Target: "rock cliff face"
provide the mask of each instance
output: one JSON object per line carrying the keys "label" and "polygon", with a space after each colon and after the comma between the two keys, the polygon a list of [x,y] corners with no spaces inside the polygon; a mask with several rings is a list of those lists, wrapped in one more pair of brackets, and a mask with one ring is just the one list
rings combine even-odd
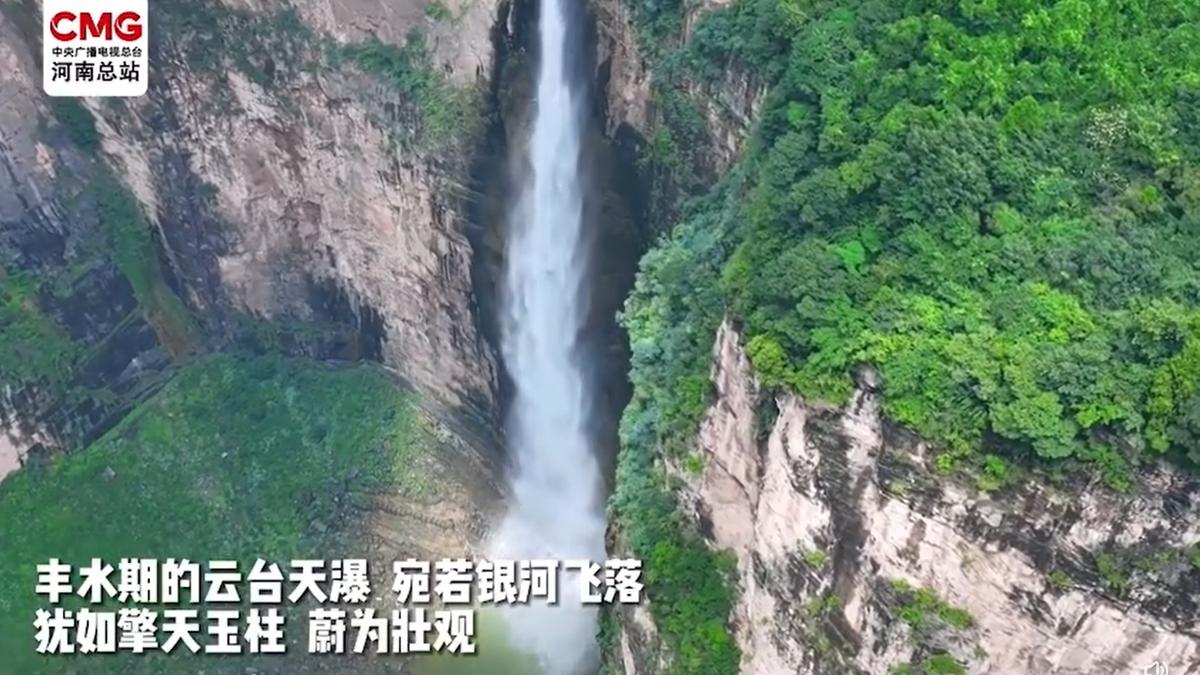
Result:
{"label": "rock cliff face", "polygon": [[[876,376],[865,370],[851,402],[842,408],[813,404],[793,395],[774,396],[758,388],[736,329],[727,322],[715,338],[713,378],[717,394],[696,438],[696,456],[667,470],[678,480],[681,507],[714,548],[732,551],[737,557],[736,603],[730,622],[743,655],[740,672],[757,674],[930,672],[931,660],[947,655],[971,673],[1125,673],[1160,662],[1177,672],[1200,673],[1200,481],[1164,468],[1145,474],[1134,495],[1118,495],[1098,485],[1053,486],[1045,476],[989,494],[967,479],[938,475],[927,444],[882,418]],[[610,132],[648,138],[655,131],[654,72],[639,50],[632,17],[626,2],[597,2],[602,80]],[[678,83],[705,120],[707,141],[699,168],[718,176],[736,160],[764,93],[752,75],[730,67],[721,83]],[[649,610],[641,607],[624,610],[609,667],[630,674],[666,672],[672,662]],[[702,13],[715,3],[696,3],[684,12],[684,40]]]}
{"label": "rock cliff face", "polygon": [[[370,358],[382,361],[427,394],[488,424],[495,414],[496,369],[491,352],[477,329],[467,223],[471,164],[495,60],[494,38],[504,36],[509,5],[498,0],[369,2],[184,0],[152,3],[151,90],[143,99],[84,101],[97,130],[92,138],[77,114],[67,116],[40,92],[40,7],[34,2],[3,5],[0,14],[0,261],[8,271],[26,270],[61,284],[54,293],[44,283],[28,307],[63,327],[80,350],[95,352],[66,388],[113,388],[117,394],[78,404],[43,381],[4,383],[2,466],[9,466],[32,449],[70,447],[102,430],[136,392],[148,388],[179,346],[162,344],[164,337],[113,260],[92,186],[98,174],[111,171],[136,198],[153,228],[166,284],[198,318],[201,348],[239,339],[247,322],[300,327],[281,338],[287,345],[319,357]],[[415,74],[431,84],[417,92],[396,83]],[[337,337],[312,336],[313,326],[338,325]]]}
{"label": "rock cliff face", "polygon": [[[72,380],[86,390],[103,380],[117,396],[132,395],[154,381],[143,372],[167,362],[153,329],[137,310],[138,302],[130,285],[111,258],[94,254],[103,243],[95,202],[85,190],[97,172],[90,154],[72,143],[64,126],[53,124],[50,103],[41,92],[40,75],[27,37],[37,27],[34,5],[0,7],[0,280],[6,304],[20,308],[4,317],[5,329],[23,319],[30,334],[31,353],[20,353],[18,344],[5,344],[4,349],[29,364],[40,354],[50,370],[59,367],[67,352],[48,336],[76,342],[90,353]],[[18,381],[17,377],[0,377],[0,478],[34,451],[62,445],[62,439],[86,440],[92,429],[104,425],[111,410],[90,400],[68,401],[60,383]],[[22,273],[50,281],[36,293],[14,294],[10,285]]]}
{"label": "rock cliff face", "polygon": [[422,448],[408,474],[418,478],[416,485],[393,492],[381,492],[373,497],[370,509],[365,510],[363,533],[367,541],[367,550],[378,563],[377,570],[388,570],[392,561],[404,558],[431,560],[481,555],[486,536],[503,511],[503,473],[495,454],[490,454],[487,439],[479,437],[479,430],[464,426],[453,411],[426,402],[418,414],[416,441]]}
{"label": "rock cliff face", "polygon": [[[213,196],[203,220],[159,208],[160,222],[168,251],[201,241],[210,255],[180,265],[189,296],[198,306],[217,304],[264,316],[290,315],[305,318],[321,314],[321,287],[346,296],[361,323],[378,332],[380,357],[416,384],[453,404],[474,404],[483,412],[492,405],[492,360],[475,331],[471,302],[470,259],[462,186],[467,180],[470,145],[397,138],[407,100],[376,77],[334,64],[308,43],[334,39],[337,46],[374,37],[388,44],[403,44],[410,29],[429,33],[431,67],[470,91],[485,88],[491,67],[491,31],[500,10],[495,2],[441,5],[456,19],[441,21],[426,16],[426,2],[331,4],[301,1],[290,4],[302,26],[314,27],[312,34],[288,26],[277,3],[250,3],[251,21],[265,21],[285,48],[265,80],[256,72],[203,73],[189,67],[163,72],[163,81],[123,130],[105,135],[105,149],[127,168],[172,158],[179,181],[206,186]],[[139,190],[144,202],[168,183]],[[123,149],[119,137],[136,139]],[[271,43],[260,46],[269,56]],[[292,29],[295,37],[278,37]]]}
{"label": "rock cliff face", "polygon": [[[603,90],[603,102],[608,136],[620,139],[622,133],[631,133],[644,140],[653,134],[657,122],[653,89],[655,73],[640,47],[632,11],[626,0],[596,0],[594,5],[597,27],[597,78]],[[739,154],[742,142],[749,133],[765,92],[764,84],[751,72],[731,62],[718,81],[704,81],[697,78],[684,77],[670,85],[686,95],[704,121],[704,146],[695,169],[713,181],[729,167]],[[728,1],[706,1],[687,5],[684,15],[682,40],[686,43],[703,13],[728,5]]]}
{"label": "rock cliff face", "polygon": [[[909,663],[916,668],[937,654],[948,654],[972,673],[1126,673],[1160,661],[1174,672],[1200,673],[1200,480],[1162,468],[1146,475],[1136,493],[1123,497],[1096,485],[1051,488],[1043,478],[989,494],[958,478],[936,475],[927,445],[882,419],[874,375],[865,371],[851,402],[844,407],[816,406],[790,394],[772,398],[757,387],[737,331],[726,323],[715,339],[713,377],[718,396],[703,422],[695,445],[704,469],[671,468],[681,482],[680,503],[715,548],[729,549],[738,556],[737,601],[731,621],[743,654],[740,672],[767,675],[790,673],[888,673]],[[630,647],[656,648],[652,623],[625,621],[626,672],[656,672],[655,659]]]}
{"label": "rock cliff face", "polygon": [[603,90],[603,105],[607,112],[608,127],[605,132],[614,136],[620,127],[625,126],[634,132],[644,135],[650,130],[650,111],[651,73],[640,51],[629,6],[620,0],[598,0],[594,6],[597,34],[597,47],[598,79]]}

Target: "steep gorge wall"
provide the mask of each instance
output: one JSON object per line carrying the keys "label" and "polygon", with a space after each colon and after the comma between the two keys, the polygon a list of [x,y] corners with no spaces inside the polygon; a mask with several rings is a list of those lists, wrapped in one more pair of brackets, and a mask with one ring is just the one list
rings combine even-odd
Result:
{"label": "steep gorge wall", "polygon": [[[664,118],[662,97],[670,90],[684,94],[703,120],[701,147],[697,148],[697,163],[692,168],[707,182],[714,181],[731,166],[739,154],[742,142],[748,135],[765,92],[765,86],[755,74],[734,63],[729,64],[718,81],[706,81],[697,74],[675,75],[656,89],[654,56],[645,53],[646,36],[640,36],[635,11],[628,0],[597,0],[594,4],[598,34],[597,79],[602,90],[607,135],[619,141],[628,137],[636,146],[643,147],[657,134],[667,132],[671,122]],[[686,45],[698,21],[705,13],[727,6],[728,2],[707,1],[686,4],[681,10],[683,19],[682,32],[668,42]]]}
{"label": "steep gorge wall", "polygon": [[[165,287],[182,299],[199,323],[198,348],[262,335],[262,321],[269,321],[268,339],[316,356],[379,359],[434,399],[490,427],[496,412],[496,366],[477,325],[471,274],[473,250],[468,234],[472,159],[496,62],[495,40],[505,40],[509,7],[505,2],[263,2],[153,2],[150,94],[138,100],[85,100],[97,134],[40,93],[40,8],[34,3],[5,4],[0,11],[0,161],[0,258],[6,270],[30,272],[43,282],[26,306],[63,329],[88,357],[61,388],[42,381],[5,381],[8,455],[24,454],[31,446],[68,447],[92,437],[129,403],[124,395],[151,386],[177,345],[163,345],[153,312],[139,311],[137,294],[123,277],[93,188],[99,175],[112,172],[135,197],[153,229]],[[118,401],[86,394],[98,389],[115,389]],[[424,50],[412,50],[411,30],[423,34]],[[83,393],[80,405],[61,390]],[[412,77],[431,84],[414,91]]]}
{"label": "steep gorge wall", "polygon": [[[853,399],[844,408],[813,405],[792,394],[773,396],[758,389],[737,330],[726,323],[715,340],[713,378],[718,396],[702,423],[695,450],[704,467],[698,472],[674,465],[672,472],[681,482],[680,502],[714,547],[732,550],[738,557],[737,601],[731,621],[743,653],[741,672],[758,674],[842,672],[885,673],[906,663],[919,664],[934,653],[948,653],[974,673],[1122,673],[1159,661],[1185,673],[1200,669],[1200,563],[1190,557],[1200,541],[1200,480],[1165,468],[1146,474],[1138,493],[1123,497],[1096,485],[1056,488],[1037,478],[998,493],[985,493],[961,479],[937,474],[927,445],[882,419],[875,375],[864,371]],[[967,611],[969,625],[940,621],[934,608],[915,623],[911,589],[928,589],[944,604]]]}
{"label": "steep gorge wall", "polygon": [[[128,100],[51,100],[41,92],[40,8],[36,2],[0,2],[0,481],[0,529],[29,535],[6,550],[14,576],[34,568],[29,539],[54,547],[66,540],[111,552],[123,544],[85,526],[89,518],[121,516],[119,494],[138,495],[146,513],[170,513],[161,500],[179,494],[259,493],[261,486],[287,486],[278,502],[256,497],[273,512],[239,527],[238,543],[300,539],[313,550],[352,547],[383,571],[394,558],[470,557],[503,507],[495,359],[477,324],[474,233],[493,224],[473,222],[473,172],[480,132],[491,112],[493,79],[510,35],[509,3],[496,1],[288,2],[165,0],[151,3],[151,88],[147,97]],[[219,378],[227,395],[213,396],[210,352],[243,348],[337,361],[378,360],[405,381],[401,386],[354,390],[333,424],[361,432],[372,422],[353,396],[371,396],[371,404],[413,401],[386,434],[358,437],[359,465],[321,471],[308,487],[289,472],[290,460],[338,433],[311,413],[324,379],[284,376],[265,358],[272,386],[257,389],[259,372]],[[299,655],[251,669],[232,661],[215,670],[324,673],[326,665]],[[139,541],[163,557],[177,554],[177,537],[155,518]],[[183,400],[155,442],[138,447],[137,426]],[[197,452],[230,483],[222,485],[203,472],[158,472],[159,463],[184,470]],[[395,672],[408,664],[392,660],[352,665],[359,672]],[[229,455],[285,471],[231,471]],[[220,510],[204,501],[198,515],[223,524]],[[101,496],[72,493],[65,472]],[[37,658],[31,651],[11,666],[26,673],[39,669],[17,665]],[[93,442],[124,419],[132,421],[100,443]],[[26,516],[30,511],[61,514],[46,521]],[[280,521],[296,526],[295,534],[277,535]],[[315,507],[314,491],[338,508]],[[239,414],[251,424],[240,432],[233,423]],[[323,373],[328,368],[306,362],[306,372]],[[213,433],[199,443],[189,433]],[[377,460],[395,455],[396,467]]]}
{"label": "steep gorge wall", "polygon": [[[318,27],[317,38],[302,34],[291,37],[266,84],[243,72],[205,73],[186,67],[165,77],[160,97],[150,96],[140,120],[157,113],[169,121],[164,129],[140,123],[124,132],[138,141],[129,152],[115,146],[113,153],[126,167],[175,155],[180,182],[202,184],[213,196],[206,222],[168,211],[159,220],[167,250],[205,247],[211,254],[180,266],[189,297],[197,306],[220,305],[262,316],[286,315],[305,319],[323,312],[313,287],[329,286],[346,295],[361,322],[379,321],[380,357],[414,383],[455,405],[472,404],[485,413],[492,403],[492,361],[474,329],[464,195],[472,129],[453,130],[464,142],[410,140],[396,137],[411,129],[412,104],[375,74],[335,66],[319,54],[305,56],[305,38],[319,43],[326,30],[341,43],[377,38],[387,44],[401,44],[413,28],[429,34],[431,67],[472,92],[486,86],[491,67],[491,29],[499,17],[500,5],[486,2],[444,6],[458,18],[441,22],[426,16],[426,3],[342,3],[335,8],[324,3],[297,2],[292,6],[302,25]],[[286,24],[267,31],[287,32]]]}
{"label": "steep gorge wall", "polygon": [[[1167,467],[1146,471],[1133,494],[1119,495],[1096,483],[1056,485],[1042,474],[998,492],[984,492],[967,478],[937,473],[929,445],[881,417],[877,376],[865,370],[850,404],[835,408],[761,390],[752,373],[737,328],[727,321],[715,337],[712,375],[716,393],[687,456],[660,460],[688,522],[714,548],[737,556],[731,631],[741,652],[740,672],[763,674],[933,672],[948,657],[972,673],[1122,673],[1160,661],[1174,672],[1200,672],[1200,481]],[[672,132],[664,114],[664,91],[682,93],[703,119],[703,140],[689,169],[709,183],[733,165],[754,122],[764,91],[752,74],[728,67],[717,82],[703,82],[673,74],[667,83],[639,35],[633,2],[597,2],[601,41],[598,78],[605,86],[610,136],[630,141],[649,165],[656,135]],[[650,606],[623,610],[610,637],[607,669],[628,674],[668,672],[680,667]],[[684,3],[682,31],[685,42],[701,14],[719,3]],[[619,553],[628,553],[619,529],[610,543]]]}

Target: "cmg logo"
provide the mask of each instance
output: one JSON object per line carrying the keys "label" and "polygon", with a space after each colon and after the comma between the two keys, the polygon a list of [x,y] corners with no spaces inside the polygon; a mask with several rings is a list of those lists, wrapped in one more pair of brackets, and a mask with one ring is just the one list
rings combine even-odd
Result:
{"label": "cmg logo", "polygon": [[148,89],[149,48],[148,0],[43,0],[43,87],[48,95],[77,97],[142,96]]}
{"label": "cmg logo", "polygon": [[54,14],[49,21],[49,32],[57,41],[66,42],[77,40],[85,43],[90,37],[110,41],[116,39],[123,42],[135,42],[143,36],[142,15],[133,11],[125,11],[118,14],[113,12],[85,12],[61,11]]}

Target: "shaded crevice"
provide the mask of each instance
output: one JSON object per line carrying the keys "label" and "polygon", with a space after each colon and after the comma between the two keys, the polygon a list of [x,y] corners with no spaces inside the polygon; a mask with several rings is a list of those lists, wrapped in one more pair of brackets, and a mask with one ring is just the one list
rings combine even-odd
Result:
{"label": "shaded crevice", "polygon": [[592,107],[587,132],[584,178],[591,183],[585,208],[585,225],[590,241],[588,311],[581,348],[592,368],[591,375],[596,381],[592,433],[599,451],[604,476],[612,488],[614,480],[620,418],[633,394],[628,377],[631,355],[627,334],[616,318],[633,288],[640,260],[652,242],[647,215],[648,193],[639,159],[642,145],[640,136],[626,124],[617,125],[613,135],[605,135],[609,125],[606,93],[611,86],[607,61],[598,64],[601,37],[595,5],[588,4],[582,40],[586,47],[576,65],[584,74]]}
{"label": "shaded crevice", "polygon": [[502,423],[512,399],[513,382],[502,357],[501,293],[504,267],[504,232],[506,198],[518,189],[517,181],[507,165],[510,153],[509,124],[505,112],[506,94],[518,78],[528,78],[528,56],[536,21],[536,7],[531,0],[506,0],[501,3],[490,35],[494,55],[485,102],[487,123],[483,134],[474,151],[470,170],[466,233],[471,246],[472,312],[477,330],[496,362],[496,405],[491,423],[497,434],[502,434]]}

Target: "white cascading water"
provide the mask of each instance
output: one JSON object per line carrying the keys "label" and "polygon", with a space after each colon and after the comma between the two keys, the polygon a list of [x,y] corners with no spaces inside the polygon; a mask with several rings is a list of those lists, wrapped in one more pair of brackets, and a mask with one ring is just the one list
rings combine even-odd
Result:
{"label": "white cascading water", "polygon": [[[588,430],[588,380],[578,359],[576,345],[582,323],[586,256],[582,227],[583,201],[580,162],[586,110],[582,97],[573,91],[566,66],[569,0],[541,0],[539,22],[540,62],[536,90],[536,114],[529,146],[529,174],[510,216],[502,349],[516,389],[507,424],[507,439],[515,464],[511,477],[513,504],[492,540],[491,553],[498,559],[602,560],[605,554],[602,479]],[[560,604],[517,608],[508,614],[513,642],[537,656],[547,675],[571,675],[595,667],[597,610],[580,605],[575,579],[564,576],[560,581]]]}

